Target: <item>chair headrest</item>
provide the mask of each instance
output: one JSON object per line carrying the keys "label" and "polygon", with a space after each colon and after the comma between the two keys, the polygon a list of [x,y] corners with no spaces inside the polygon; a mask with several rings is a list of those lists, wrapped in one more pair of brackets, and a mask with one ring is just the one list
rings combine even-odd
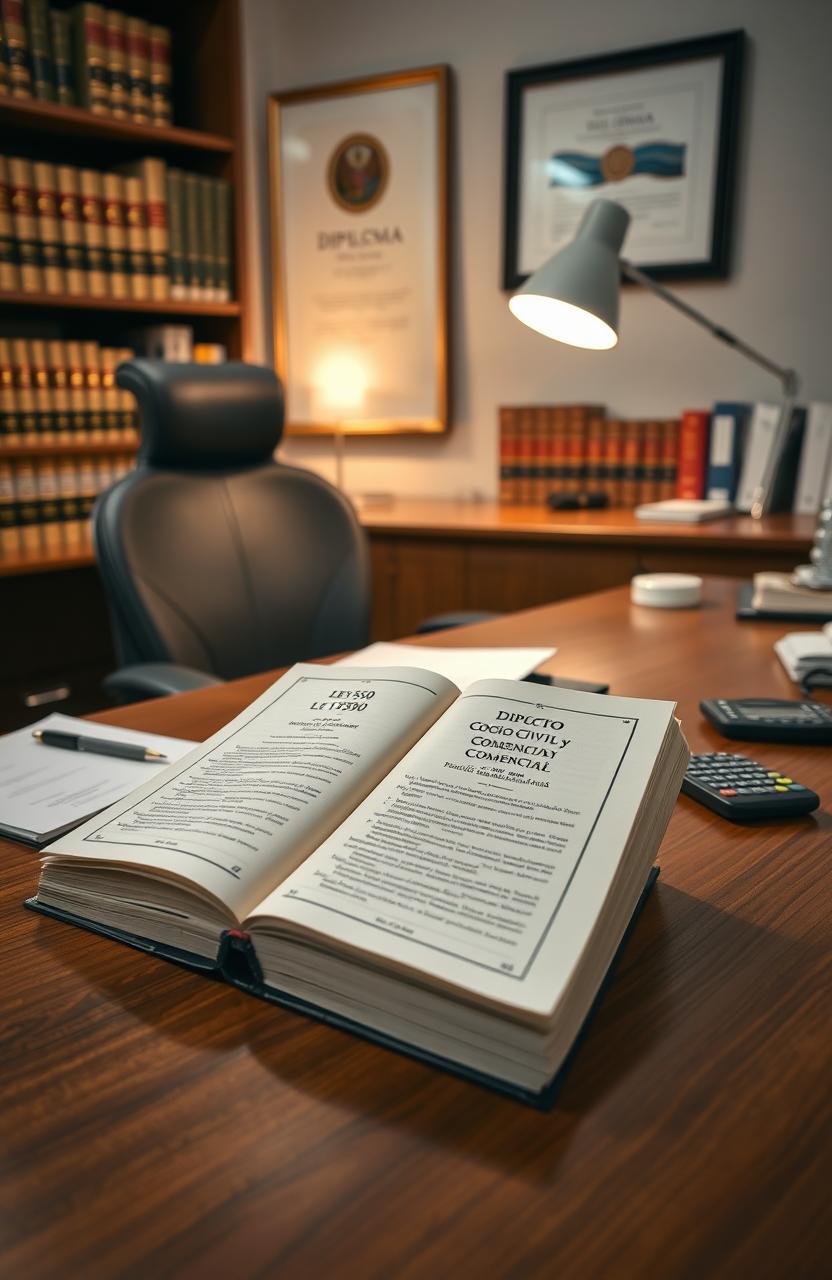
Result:
{"label": "chair headrest", "polygon": [[283,396],[281,383],[271,368],[239,362],[210,365],[179,363],[137,358],[118,366],[116,384],[133,392],[139,403],[142,431],[139,456],[142,461],[164,467],[201,470],[250,465],[267,460],[280,442],[283,428]]}

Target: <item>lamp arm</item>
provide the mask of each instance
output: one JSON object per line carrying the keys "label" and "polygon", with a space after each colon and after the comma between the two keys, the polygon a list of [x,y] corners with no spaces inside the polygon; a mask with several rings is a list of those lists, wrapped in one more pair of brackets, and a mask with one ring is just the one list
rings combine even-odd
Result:
{"label": "lamp arm", "polygon": [[625,259],[620,259],[622,273],[626,278],[643,286],[705,328],[714,336],[756,363],[780,380],[784,397],[793,401],[797,394],[799,382],[795,370],[780,366],[710,319]]}

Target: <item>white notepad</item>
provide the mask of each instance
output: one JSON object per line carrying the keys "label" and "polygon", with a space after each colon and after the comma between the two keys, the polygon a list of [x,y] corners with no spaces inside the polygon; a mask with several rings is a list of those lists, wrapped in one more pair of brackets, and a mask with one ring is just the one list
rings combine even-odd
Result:
{"label": "white notepad", "polygon": [[555,654],[556,648],[505,647],[501,648],[464,648],[410,645],[397,643],[379,642],[337,661],[334,665],[373,667],[415,667],[437,673],[452,681],[462,691],[479,679],[522,679]]}
{"label": "white notepad", "polygon": [[[180,759],[198,744],[191,741],[95,723],[59,714],[51,714],[38,722],[0,738],[0,833],[36,845],[41,845],[72,829],[86,818],[113,803],[172,762]],[[145,746],[164,754],[168,759],[158,762],[135,761],[50,747],[37,742],[32,735],[35,728],[64,732]]]}

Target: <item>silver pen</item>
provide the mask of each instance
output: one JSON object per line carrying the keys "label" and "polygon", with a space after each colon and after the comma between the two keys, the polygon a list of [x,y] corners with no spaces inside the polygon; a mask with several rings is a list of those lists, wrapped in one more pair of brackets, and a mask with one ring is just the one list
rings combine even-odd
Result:
{"label": "silver pen", "polygon": [[139,761],[154,762],[167,760],[167,756],[153,749],[134,744],[90,737],[52,730],[33,730],[33,738],[45,745],[75,751]]}

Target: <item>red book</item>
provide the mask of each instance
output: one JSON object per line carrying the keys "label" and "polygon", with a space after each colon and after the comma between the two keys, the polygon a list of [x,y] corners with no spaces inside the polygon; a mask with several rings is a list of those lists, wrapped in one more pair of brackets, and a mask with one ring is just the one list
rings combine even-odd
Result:
{"label": "red book", "polygon": [[687,410],[683,412],[680,428],[676,497],[686,499],[701,499],[705,497],[707,468],[709,448],[710,414],[706,411]]}

